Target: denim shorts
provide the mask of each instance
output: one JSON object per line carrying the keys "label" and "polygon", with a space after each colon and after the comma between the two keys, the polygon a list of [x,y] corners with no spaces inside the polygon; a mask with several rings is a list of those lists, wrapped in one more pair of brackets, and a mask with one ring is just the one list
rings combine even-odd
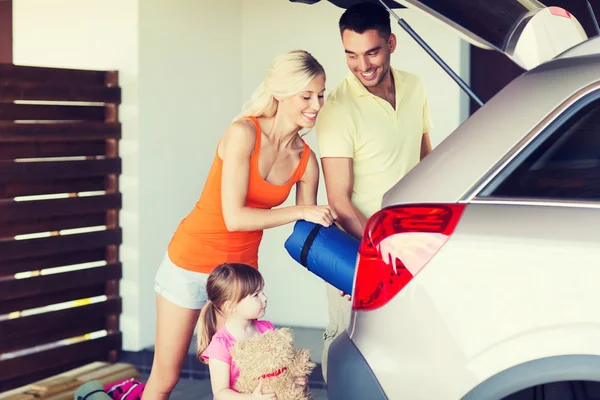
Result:
{"label": "denim shorts", "polygon": [[207,301],[206,284],[209,274],[190,271],[176,266],[170,259],[166,252],[164,258],[159,267],[155,277],[155,283],[154,288],[155,292],[174,304],[184,308],[197,310],[202,308]]}

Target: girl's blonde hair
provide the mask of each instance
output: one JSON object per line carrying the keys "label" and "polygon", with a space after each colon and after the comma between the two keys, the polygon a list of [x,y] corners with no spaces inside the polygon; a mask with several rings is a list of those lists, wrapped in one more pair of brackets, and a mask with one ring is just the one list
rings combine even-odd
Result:
{"label": "girl's blonde hair", "polygon": [[235,305],[246,297],[262,289],[264,285],[264,281],[262,276],[258,270],[250,265],[238,263],[225,263],[214,269],[207,279],[206,288],[208,302],[204,305],[200,314],[197,335],[197,356],[203,362],[207,363],[201,356],[204,351],[208,346],[213,336],[217,330],[217,314],[223,315],[222,311],[224,304],[228,301]]}
{"label": "girl's blonde hair", "polygon": [[325,71],[322,65],[309,53],[303,50],[294,50],[277,56],[267,73],[265,80],[255,89],[250,99],[243,107],[241,113],[234,118],[234,122],[245,117],[263,117],[270,118],[276,114],[278,107],[277,97],[285,99],[297,94],[303,90],[310,82],[311,80],[320,75],[325,76]]}

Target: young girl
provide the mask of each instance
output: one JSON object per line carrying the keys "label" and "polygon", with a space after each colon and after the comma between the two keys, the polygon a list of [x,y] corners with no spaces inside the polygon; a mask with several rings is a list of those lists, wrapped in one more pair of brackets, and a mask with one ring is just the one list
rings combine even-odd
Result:
{"label": "young girl", "polygon": [[[219,266],[209,275],[206,285],[206,292],[208,301],[202,310],[199,321],[198,334],[198,355],[201,361],[207,363],[209,367],[212,390],[216,400],[239,399],[276,399],[275,394],[261,394],[261,381],[253,394],[240,394],[233,389],[240,372],[232,360],[229,352],[236,342],[274,329],[273,323],[261,319],[265,313],[267,299],[263,291],[264,283],[263,277],[257,269],[247,264],[233,263],[227,263]],[[308,378],[305,376],[296,378],[296,384],[306,386]],[[221,326],[217,326],[218,317],[221,322]]]}

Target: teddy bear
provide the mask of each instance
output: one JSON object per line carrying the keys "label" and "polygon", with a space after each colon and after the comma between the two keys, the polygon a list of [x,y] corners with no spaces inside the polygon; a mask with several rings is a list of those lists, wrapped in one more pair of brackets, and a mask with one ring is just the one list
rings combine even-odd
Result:
{"label": "teddy bear", "polygon": [[289,328],[277,328],[254,337],[237,342],[230,350],[232,359],[241,371],[234,388],[240,393],[253,393],[261,379],[262,381],[262,393],[275,393],[278,400],[308,400],[313,399],[307,387],[302,387],[293,381],[298,377],[307,376],[316,365],[309,359],[309,350],[295,348],[293,334]]}

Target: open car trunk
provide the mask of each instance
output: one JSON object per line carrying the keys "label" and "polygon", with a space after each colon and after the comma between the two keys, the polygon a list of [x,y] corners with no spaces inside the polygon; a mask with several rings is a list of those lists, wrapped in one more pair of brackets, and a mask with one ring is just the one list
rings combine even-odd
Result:
{"label": "open car trunk", "polygon": [[[392,10],[406,7],[419,10],[449,27],[470,43],[481,48],[499,51],[507,56],[524,69],[529,70],[553,58],[587,39],[586,33],[576,18],[566,10],[558,7],[548,7],[536,0],[383,0],[384,4]],[[347,8],[363,0],[327,0],[339,7]],[[313,4],[321,0],[289,0],[295,2]],[[382,4],[380,0],[367,0],[369,1]]]}

